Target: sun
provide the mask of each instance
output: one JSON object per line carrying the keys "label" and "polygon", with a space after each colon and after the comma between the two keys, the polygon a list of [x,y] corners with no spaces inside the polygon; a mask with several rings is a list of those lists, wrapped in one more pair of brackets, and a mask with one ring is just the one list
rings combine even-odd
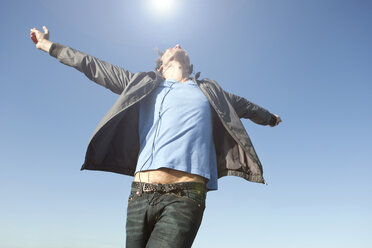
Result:
{"label": "sun", "polygon": [[159,13],[166,13],[171,12],[174,6],[174,0],[150,0],[153,10]]}

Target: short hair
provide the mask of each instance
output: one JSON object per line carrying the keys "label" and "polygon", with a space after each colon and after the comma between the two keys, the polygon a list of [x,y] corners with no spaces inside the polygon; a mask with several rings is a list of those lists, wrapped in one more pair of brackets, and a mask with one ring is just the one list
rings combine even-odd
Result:
{"label": "short hair", "polygon": [[[160,69],[161,65],[162,67],[162,63],[161,59],[165,52],[161,50],[158,48],[155,49],[158,55],[158,57],[155,61],[155,68],[156,70]],[[189,74],[191,75],[193,72],[193,64],[190,64],[189,67],[190,69]]]}
{"label": "short hair", "polygon": [[160,69],[160,68],[162,64],[162,63],[161,59],[164,53],[164,51],[163,51],[158,48],[156,48],[156,51],[159,57],[158,57],[155,62],[156,64],[155,70],[156,68],[156,70]]}

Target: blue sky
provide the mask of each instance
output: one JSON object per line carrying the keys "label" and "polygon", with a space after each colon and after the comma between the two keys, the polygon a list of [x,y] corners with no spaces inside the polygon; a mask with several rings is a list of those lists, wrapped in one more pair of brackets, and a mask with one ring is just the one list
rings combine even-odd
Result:
{"label": "blue sky", "polygon": [[0,121],[0,214],[0,247],[18,248],[75,247],[107,248],[124,246],[126,209],[131,177],[106,172],[80,171],[89,139],[99,121],[119,96],[92,82],[79,72],[60,63],[46,53],[36,49],[29,37],[29,29],[46,25],[50,31],[50,40],[82,51],[135,72],[152,70],[157,56],[155,48],[165,49],[179,43],[189,52],[195,71],[201,71],[201,77],[213,78],[226,90],[244,97],[281,116],[284,123],[274,128],[257,125],[248,120],[243,121],[262,163],[268,186],[249,182],[237,177],[225,177],[219,180],[219,191],[209,193],[203,221],[193,247],[304,247],[371,247],[372,211],[371,155],[372,139],[370,128],[372,121],[372,61],[372,2],[365,0],[334,1],[256,0],[216,1],[174,0],[173,9],[161,12],[153,6],[150,0],[106,1],[89,0],[39,1],[6,1],[0,3],[1,46]]}

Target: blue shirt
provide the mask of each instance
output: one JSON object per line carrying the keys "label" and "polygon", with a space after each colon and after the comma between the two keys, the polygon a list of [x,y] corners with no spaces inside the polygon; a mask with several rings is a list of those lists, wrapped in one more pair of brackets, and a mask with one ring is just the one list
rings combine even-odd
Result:
{"label": "blue shirt", "polygon": [[212,131],[212,124],[211,107],[207,99],[196,84],[192,80],[182,83],[173,80],[165,80],[148,96],[140,102],[139,121],[139,127],[140,149],[136,171],[155,170],[163,167],[182,171],[201,176],[208,179],[207,188],[210,190],[217,190],[217,167],[215,150]]}

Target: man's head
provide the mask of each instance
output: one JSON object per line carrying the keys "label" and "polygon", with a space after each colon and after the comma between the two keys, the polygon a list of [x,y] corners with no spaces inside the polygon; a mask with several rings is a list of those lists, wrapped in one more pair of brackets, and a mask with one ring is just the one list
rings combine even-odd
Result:
{"label": "man's head", "polygon": [[173,47],[169,48],[164,52],[159,52],[160,57],[157,59],[156,64],[156,68],[159,73],[165,77],[168,74],[170,74],[178,70],[178,71],[182,71],[182,77],[187,76],[188,78],[191,73],[192,73],[193,67],[194,66],[190,65],[190,60],[187,52],[184,49],[180,48],[182,47],[178,44]]}

